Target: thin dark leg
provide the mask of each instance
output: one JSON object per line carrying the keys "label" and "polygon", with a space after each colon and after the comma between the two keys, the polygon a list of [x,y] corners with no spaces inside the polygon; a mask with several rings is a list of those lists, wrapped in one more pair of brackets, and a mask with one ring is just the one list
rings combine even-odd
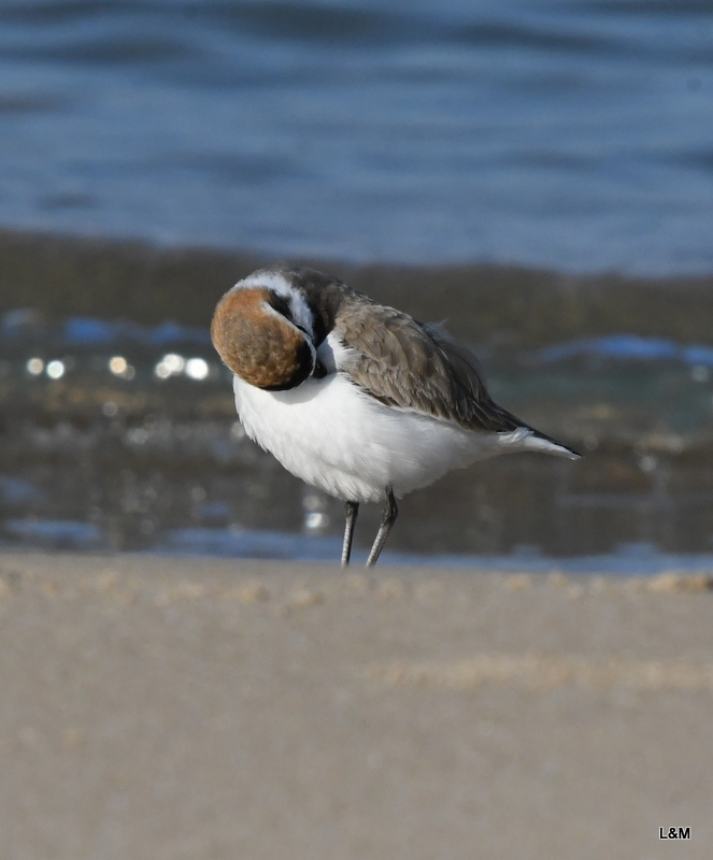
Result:
{"label": "thin dark leg", "polygon": [[386,487],[386,504],[383,512],[382,521],[371,549],[366,565],[368,567],[373,567],[378,560],[383,549],[391,529],[398,515],[398,508],[391,487]]}
{"label": "thin dark leg", "polygon": [[345,527],[341,559],[341,566],[344,567],[348,566],[350,559],[355,526],[358,514],[359,504],[355,502],[346,502],[346,514]]}

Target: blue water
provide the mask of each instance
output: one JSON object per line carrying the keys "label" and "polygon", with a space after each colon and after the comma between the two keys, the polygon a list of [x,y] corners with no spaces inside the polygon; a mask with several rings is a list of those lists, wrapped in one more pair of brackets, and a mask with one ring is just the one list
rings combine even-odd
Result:
{"label": "blue water", "polygon": [[575,358],[595,358],[625,361],[676,361],[696,367],[713,367],[713,347],[701,344],[679,344],[670,339],[650,337],[631,334],[624,334],[590,338],[585,338],[551,346],[538,350],[536,354],[538,359],[545,362],[557,362]]}
{"label": "blue water", "polygon": [[275,254],[421,263],[483,260],[581,270],[654,272],[713,272],[713,4],[708,0],[458,0],[447,3],[358,0],[295,2],[195,0],[1,0],[0,13],[0,226],[143,238],[170,244],[208,244]]}

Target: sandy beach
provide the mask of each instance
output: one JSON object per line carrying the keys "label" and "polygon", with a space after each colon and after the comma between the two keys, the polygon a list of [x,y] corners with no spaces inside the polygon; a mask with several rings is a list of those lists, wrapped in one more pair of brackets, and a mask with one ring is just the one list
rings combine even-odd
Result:
{"label": "sandy beach", "polygon": [[[713,702],[713,594],[709,578],[667,575],[646,579],[572,578],[390,568],[371,575],[312,565],[158,557],[4,553],[0,557],[0,828],[3,860],[234,858],[594,858],[709,857],[713,841],[710,713]],[[659,839],[659,827],[691,827],[691,840],[677,847]]]}

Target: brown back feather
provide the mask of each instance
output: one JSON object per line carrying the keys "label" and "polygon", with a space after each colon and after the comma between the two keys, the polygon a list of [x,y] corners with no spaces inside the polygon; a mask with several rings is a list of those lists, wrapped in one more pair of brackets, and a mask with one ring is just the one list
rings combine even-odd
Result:
{"label": "brown back feather", "polygon": [[355,383],[385,404],[414,410],[430,416],[455,422],[466,428],[493,431],[508,431],[526,425],[493,401],[477,368],[475,357],[466,349],[456,344],[437,326],[420,323],[408,315],[393,308],[379,305],[353,292],[338,310],[334,322],[334,329],[344,345],[354,351],[343,366]]}

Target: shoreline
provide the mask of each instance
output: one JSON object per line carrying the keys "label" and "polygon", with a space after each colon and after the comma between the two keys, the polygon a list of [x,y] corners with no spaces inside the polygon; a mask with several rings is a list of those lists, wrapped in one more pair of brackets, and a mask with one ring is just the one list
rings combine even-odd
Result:
{"label": "shoreline", "polygon": [[[210,344],[208,322],[215,300],[237,276],[259,264],[256,258],[199,250],[171,250],[135,244],[0,232],[3,284],[0,294],[0,395],[7,413],[4,454],[0,461],[0,537],[78,547],[75,535],[95,546],[147,550],[166,541],[199,548],[215,540],[215,529],[261,530],[269,525],[288,537],[305,533],[309,516],[336,542],[343,514],[335,502],[310,494],[247,441],[237,422],[229,377]],[[484,553],[500,555],[523,550],[558,557],[613,553],[620,547],[649,548],[670,554],[710,551],[709,504],[713,484],[710,385],[713,374],[713,334],[707,321],[713,314],[713,281],[628,282],[614,276],[599,278],[474,265],[441,269],[372,266],[339,272],[356,286],[423,319],[448,320],[455,339],[475,348],[494,398],[530,424],[588,453],[577,467],[527,457],[483,463],[476,470],[454,473],[432,490],[414,496],[394,547],[405,552]],[[82,467],[86,492],[76,493],[77,462]],[[254,549],[236,547],[241,554],[260,554],[258,533]],[[30,304],[26,312],[4,309]],[[168,370],[167,355],[180,370]],[[276,509],[266,516],[265,499]],[[194,364],[202,376],[187,375]],[[436,520],[433,509],[449,512]],[[600,333],[602,344],[587,341]]]}
{"label": "shoreline", "polygon": [[[419,319],[442,319],[447,315],[453,333],[497,348],[514,342],[522,346],[534,346],[572,339],[619,333],[671,338],[685,342],[713,343],[708,320],[713,313],[713,274],[651,277],[625,275],[609,272],[580,274],[511,265],[482,263],[421,266],[402,264],[360,264],[314,259],[281,261],[307,264],[333,272],[353,286],[388,304],[407,308]],[[52,320],[71,315],[130,320],[149,324],[169,320],[207,328],[215,302],[232,283],[257,267],[275,262],[273,258],[244,251],[233,252],[201,247],[163,247],[136,240],[98,239],[59,234],[0,229],[0,258],[3,262],[3,288],[0,294],[0,313],[19,307],[32,307]]]}
{"label": "shoreline", "polygon": [[328,565],[141,556],[86,556],[0,552],[0,736],[4,740],[0,824],[8,857],[76,858],[101,852],[103,856],[158,860],[180,856],[395,858],[470,857],[475,843],[481,855],[581,860],[606,856],[659,856],[658,827],[692,827],[686,857],[705,858],[713,836],[709,813],[710,773],[704,754],[713,681],[712,577],[671,574],[619,581],[607,577],[478,573],[402,568],[344,573]]}

